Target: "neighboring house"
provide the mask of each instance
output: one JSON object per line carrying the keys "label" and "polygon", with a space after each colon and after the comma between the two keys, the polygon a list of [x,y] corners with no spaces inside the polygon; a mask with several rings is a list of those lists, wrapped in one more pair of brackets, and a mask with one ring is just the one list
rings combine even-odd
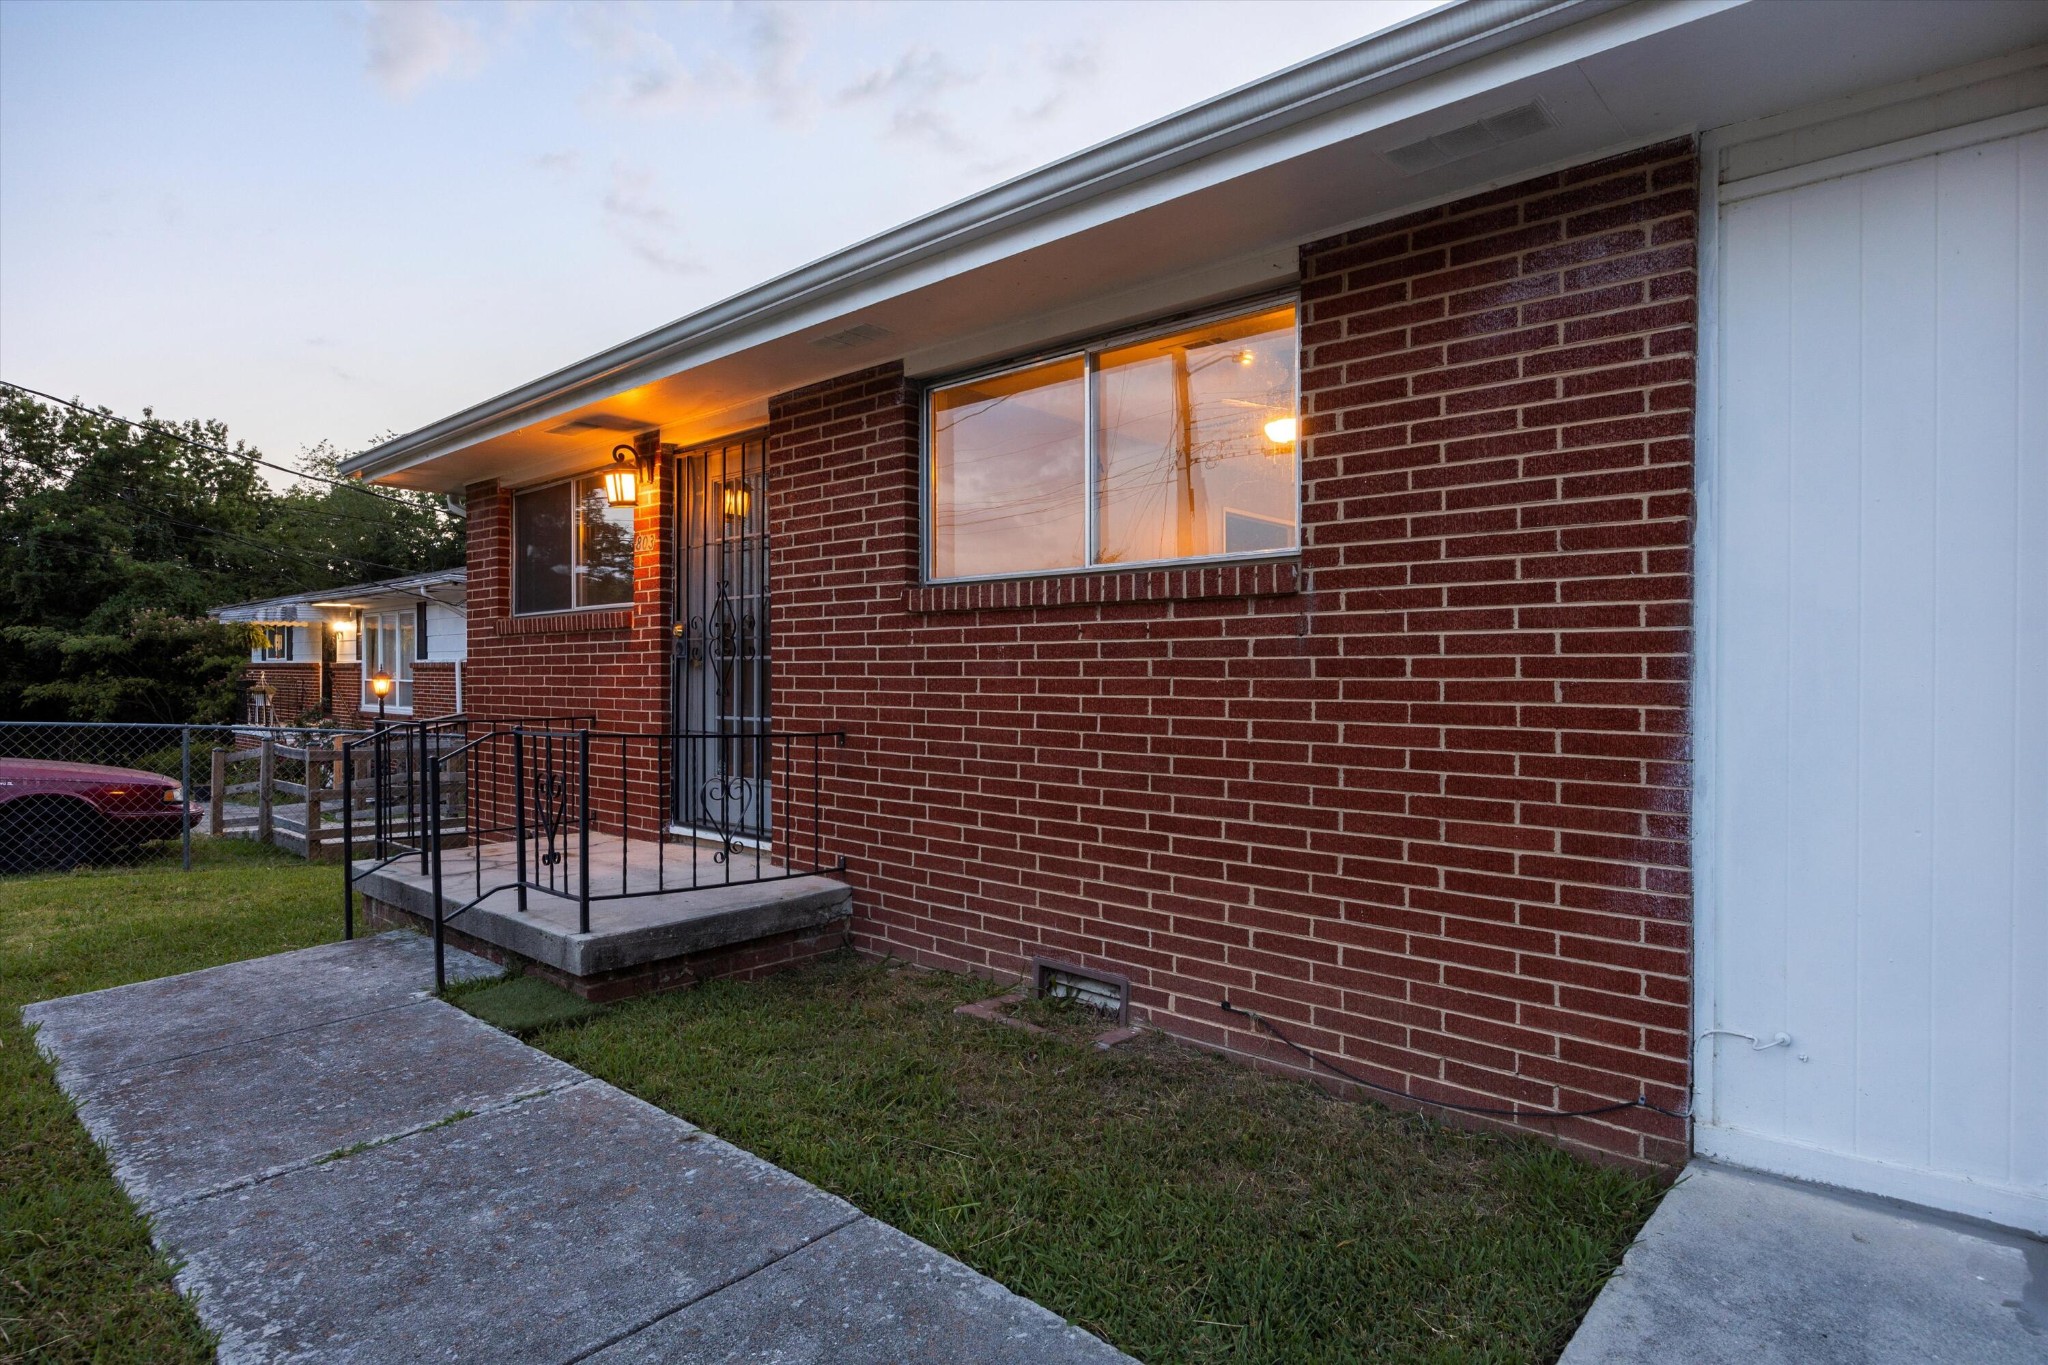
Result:
{"label": "neighboring house", "polygon": [[393,677],[393,689],[384,706],[387,717],[426,719],[462,711],[468,643],[465,569],[452,569],[222,606],[209,613],[217,620],[252,626],[251,665],[245,677],[246,710],[239,720],[250,725],[290,725],[321,716],[349,725],[375,718],[380,708],[368,682],[381,668]]}
{"label": "neighboring house", "polygon": [[[469,708],[480,715],[591,713],[608,729],[759,725],[849,732],[825,782],[824,839],[848,858],[860,947],[950,969],[1021,973],[1042,956],[1128,977],[1137,1015],[1205,1045],[1281,1058],[1222,998],[1262,1011],[1304,1044],[1392,1086],[1480,1105],[1573,1109],[1644,1096],[1662,1108],[1524,1125],[1576,1147],[1668,1164],[1694,1151],[2048,1230],[2048,247],[2048,6],[2036,3],[1467,3],[1451,5],[999,186],[360,455],[346,469],[376,481],[467,495],[471,582]],[[603,474],[639,470],[635,501],[614,507]],[[688,813],[639,810],[642,831]]]}

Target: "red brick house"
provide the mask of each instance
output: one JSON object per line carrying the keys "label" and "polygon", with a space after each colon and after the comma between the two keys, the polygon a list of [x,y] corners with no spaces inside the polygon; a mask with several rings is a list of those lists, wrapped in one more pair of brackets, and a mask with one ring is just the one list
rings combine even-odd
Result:
{"label": "red brick house", "polygon": [[[847,859],[858,946],[953,970],[1023,975],[1044,958],[1127,979],[1136,1016],[1201,1043],[1281,1065],[1300,1061],[1221,1001],[1260,1012],[1298,1044],[1386,1087],[1485,1108],[1552,1112],[1647,1100],[1597,1117],[1509,1119],[1573,1146],[1663,1164],[1697,1151],[2041,1229],[2048,1224],[2048,595],[2048,7],[1974,4],[1510,3],[1456,3],[1019,178],[367,452],[346,467],[366,479],[466,494],[470,525],[469,709],[481,715],[593,714],[601,728],[658,731],[734,722],[847,732],[824,780],[823,840]],[[603,476],[631,469],[634,501],[614,506]],[[626,817],[649,833],[679,817],[651,808]]]}
{"label": "red brick house", "polygon": [[244,724],[285,726],[326,720],[347,726],[375,720],[380,708],[367,680],[380,668],[392,675],[393,687],[382,708],[389,719],[430,719],[463,711],[468,640],[465,569],[452,569],[221,606],[209,613],[217,620],[251,627],[251,664],[244,678]]}

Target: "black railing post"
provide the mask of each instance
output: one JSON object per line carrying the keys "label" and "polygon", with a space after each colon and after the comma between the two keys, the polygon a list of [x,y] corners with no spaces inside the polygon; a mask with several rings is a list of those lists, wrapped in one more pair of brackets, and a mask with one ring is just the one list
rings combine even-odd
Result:
{"label": "black railing post", "polygon": [[348,744],[344,743],[342,750],[341,792],[343,805],[342,820],[342,860],[344,871],[344,940],[353,940],[353,778],[354,756]]}
{"label": "black railing post", "polygon": [[441,855],[440,850],[440,774],[438,765],[430,765],[425,773],[427,802],[426,818],[427,822],[426,854],[431,867],[431,881],[433,901],[433,934],[435,986],[437,994],[445,989],[444,910]]}
{"label": "black railing post", "polygon": [[[428,762],[426,721],[412,721],[407,724],[409,759],[409,794],[428,800],[426,789],[431,781],[434,790],[438,793],[438,777],[427,773],[423,766]],[[416,838],[423,838],[425,831],[424,816],[415,803],[415,808],[409,813],[412,832]],[[426,875],[429,871],[429,853],[423,842],[421,850],[421,874]]]}
{"label": "black railing post", "polygon": [[[589,729],[579,729],[578,819],[579,871],[579,933],[586,934],[590,932],[589,840],[590,734]],[[625,845],[622,829],[622,852]]]}
{"label": "black railing post", "polygon": [[517,863],[517,911],[522,914],[528,911],[526,844],[526,802],[523,733],[515,726],[512,731],[513,775],[515,806],[515,852]]}

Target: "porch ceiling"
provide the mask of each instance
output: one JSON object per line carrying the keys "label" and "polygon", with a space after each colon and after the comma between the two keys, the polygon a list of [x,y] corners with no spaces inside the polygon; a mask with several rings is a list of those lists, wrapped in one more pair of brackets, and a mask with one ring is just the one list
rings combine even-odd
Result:
{"label": "porch ceiling", "polygon": [[[666,441],[703,441],[761,424],[771,395],[872,365],[900,360],[913,375],[934,374],[1143,318],[1291,283],[1299,242],[1626,147],[1824,102],[2048,42],[2048,4],[1946,3],[1941,0],[1671,0],[1667,3],[1578,0],[1532,13],[1530,5],[1468,0],[1465,13],[1487,4],[1522,15],[1480,54],[1417,59],[1371,89],[1303,117],[1265,116],[1262,134],[1159,169],[1163,155],[1122,180],[1108,175],[1054,203],[991,217],[985,225],[803,291],[788,289],[803,272],[745,295],[356,457],[345,468],[382,482],[452,491],[480,478],[523,481],[600,463],[631,427],[660,426]],[[1539,99],[1554,127],[1416,174],[1404,173],[1387,152]]]}

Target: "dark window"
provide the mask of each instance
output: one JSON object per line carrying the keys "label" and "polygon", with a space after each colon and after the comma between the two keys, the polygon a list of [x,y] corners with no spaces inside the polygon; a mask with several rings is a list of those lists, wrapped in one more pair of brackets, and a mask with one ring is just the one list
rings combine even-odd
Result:
{"label": "dark window", "polygon": [[568,482],[518,494],[514,501],[514,608],[520,613],[567,610],[573,603],[571,552],[572,543],[573,487]]}
{"label": "dark window", "polygon": [[415,657],[420,660],[427,660],[430,656],[428,633],[428,606],[424,601],[415,606],[416,624],[414,636],[415,644]]}

